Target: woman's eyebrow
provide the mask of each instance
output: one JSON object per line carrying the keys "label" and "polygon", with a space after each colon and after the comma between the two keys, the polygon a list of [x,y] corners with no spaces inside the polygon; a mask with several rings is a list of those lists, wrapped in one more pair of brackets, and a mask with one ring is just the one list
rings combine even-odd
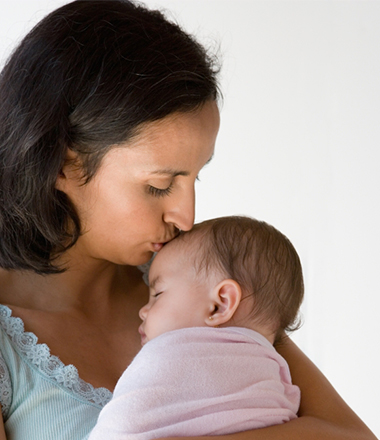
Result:
{"label": "woman's eyebrow", "polygon": [[156,174],[167,175],[172,177],[181,176],[186,176],[190,175],[190,172],[186,171],[180,171],[167,168],[169,169],[163,169],[152,171],[151,174],[153,174],[158,175]]}
{"label": "woman's eyebrow", "polygon": [[[165,168],[163,169],[155,170],[150,173],[156,175],[158,174],[163,175],[167,175],[172,177],[181,176],[189,176],[191,172],[187,171],[183,171],[175,170],[171,168]],[[211,161],[213,159],[214,153],[213,153],[204,166],[208,165]]]}

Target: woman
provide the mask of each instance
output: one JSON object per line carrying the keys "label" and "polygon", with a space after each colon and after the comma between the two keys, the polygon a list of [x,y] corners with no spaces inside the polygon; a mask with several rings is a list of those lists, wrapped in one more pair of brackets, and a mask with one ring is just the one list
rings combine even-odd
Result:
{"label": "woman", "polygon": [[[122,372],[139,350],[138,311],[146,301],[147,289],[136,266],[143,264],[180,230],[191,230],[194,218],[194,183],[201,168],[211,159],[219,125],[217,68],[202,48],[180,29],[157,13],[124,1],[94,1],[75,1],[50,14],[29,33],[7,63],[1,76],[0,143],[0,301],[1,326],[0,396],[7,439],[83,439],[87,437]],[[279,350],[290,364],[294,382],[302,388],[300,419],[281,426],[234,435],[230,438],[285,439],[370,439],[374,437],[344,403],[319,372],[289,340]]]}

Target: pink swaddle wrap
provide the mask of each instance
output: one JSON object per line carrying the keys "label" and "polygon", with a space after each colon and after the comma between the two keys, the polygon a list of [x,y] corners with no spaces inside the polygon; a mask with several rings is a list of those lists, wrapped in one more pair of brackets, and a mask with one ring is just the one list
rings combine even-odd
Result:
{"label": "pink swaddle wrap", "polygon": [[254,331],[238,327],[220,328],[199,327],[178,330],[166,333],[147,343],[138,354],[117,383],[113,398],[100,413],[98,421],[88,440],[145,440],[173,436],[193,436],[226,434],[283,423],[296,417],[300,399],[300,391],[291,381],[288,365],[263,336]]}

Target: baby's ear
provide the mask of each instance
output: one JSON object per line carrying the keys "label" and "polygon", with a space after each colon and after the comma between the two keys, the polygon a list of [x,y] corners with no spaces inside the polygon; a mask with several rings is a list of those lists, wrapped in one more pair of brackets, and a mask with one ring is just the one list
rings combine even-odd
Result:
{"label": "baby's ear", "polygon": [[212,302],[209,315],[206,319],[206,324],[213,327],[227,323],[233,316],[240,303],[242,294],[240,285],[235,280],[227,279],[221,282],[212,289],[211,296]]}

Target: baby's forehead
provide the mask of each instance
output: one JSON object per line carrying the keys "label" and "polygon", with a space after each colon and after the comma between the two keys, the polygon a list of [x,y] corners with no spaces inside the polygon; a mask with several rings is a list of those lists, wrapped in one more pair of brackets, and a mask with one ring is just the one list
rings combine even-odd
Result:
{"label": "baby's forehead", "polygon": [[157,256],[161,254],[164,261],[166,256],[172,256],[178,258],[182,256],[188,256],[193,253],[193,251],[197,248],[199,249],[200,244],[198,238],[195,236],[198,234],[188,234],[184,233],[186,234],[181,234],[165,245],[163,249],[159,252]]}
{"label": "baby's forehead", "polygon": [[185,275],[183,273],[188,273],[189,267],[195,267],[194,251],[190,250],[191,244],[186,240],[176,238],[164,246],[154,257],[151,263],[148,276],[150,288],[151,287],[164,279]]}
{"label": "baby's forehead", "polygon": [[153,260],[152,265],[155,269],[163,268],[167,265],[174,265],[178,264],[195,265],[197,258],[196,258],[201,246],[201,241],[198,234],[188,233],[183,233],[165,245],[156,255]]}
{"label": "baby's forehead", "polygon": [[198,259],[196,257],[200,255],[205,248],[207,240],[206,235],[203,230],[196,229],[188,232],[180,232],[182,233],[167,245],[172,247],[172,252],[177,254],[178,256],[185,255],[189,258],[193,257],[192,261],[194,262]]}
{"label": "baby's forehead", "polygon": [[187,266],[185,267],[193,266],[195,270],[198,270],[199,260],[202,259],[201,255],[203,255],[202,250],[204,246],[202,240],[204,234],[200,234],[198,230],[193,230],[188,232],[182,232],[175,238],[166,244],[164,246],[153,258],[150,264],[150,266],[148,275],[150,279],[152,272],[154,272],[153,276],[165,269],[180,265]]}

